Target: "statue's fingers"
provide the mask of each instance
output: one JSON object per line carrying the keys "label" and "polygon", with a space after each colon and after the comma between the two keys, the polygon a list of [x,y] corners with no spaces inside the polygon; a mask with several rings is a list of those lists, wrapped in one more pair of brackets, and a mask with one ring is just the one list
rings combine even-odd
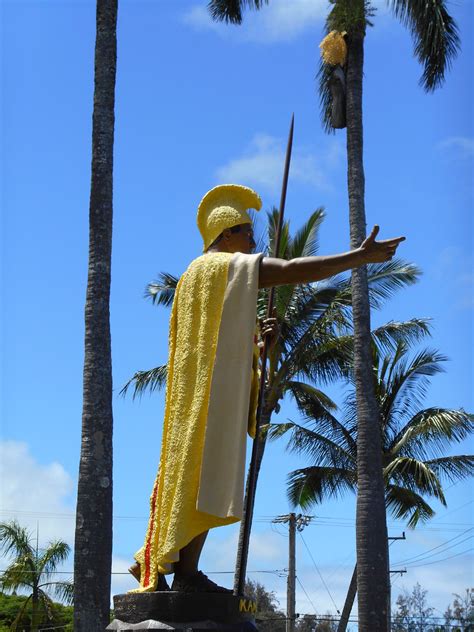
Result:
{"label": "statue's fingers", "polygon": [[396,246],[407,238],[403,236],[399,236],[401,237],[387,239],[385,240],[381,240],[377,243],[383,244],[390,245],[393,245],[392,244]]}
{"label": "statue's fingers", "polygon": [[375,241],[375,239],[380,229],[379,225],[374,225],[374,226],[368,238],[367,239],[371,242]]}

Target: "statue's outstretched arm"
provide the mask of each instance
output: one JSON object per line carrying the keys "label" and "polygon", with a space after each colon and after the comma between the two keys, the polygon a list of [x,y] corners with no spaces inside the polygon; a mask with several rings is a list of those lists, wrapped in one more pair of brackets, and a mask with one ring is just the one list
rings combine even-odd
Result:
{"label": "statue's outstretched arm", "polygon": [[375,226],[370,235],[364,241],[359,248],[344,253],[327,256],[302,257],[289,260],[267,257],[261,260],[259,276],[259,287],[268,287],[280,285],[308,283],[324,279],[368,263],[384,262],[391,259],[394,255],[399,244],[406,238],[401,237],[378,241],[374,240],[379,231],[379,227]]}

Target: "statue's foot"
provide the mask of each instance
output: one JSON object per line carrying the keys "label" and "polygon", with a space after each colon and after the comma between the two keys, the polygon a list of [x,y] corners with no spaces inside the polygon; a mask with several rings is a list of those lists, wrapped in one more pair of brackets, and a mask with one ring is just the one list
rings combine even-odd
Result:
{"label": "statue's foot", "polygon": [[137,562],[132,565],[132,566],[128,568],[128,572],[140,583],[140,564]]}
{"label": "statue's foot", "polygon": [[199,571],[192,575],[177,575],[175,574],[171,589],[173,591],[193,593],[219,593],[232,594],[232,590],[219,586],[208,578],[205,574]]}
{"label": "statue's foot", "polygon": [[[164,575],[158,573],[158,580],[157,587],[156,591],[160,592],[165,591],[170,591],[170,588],[168,584]],[[128,570],[133,577],[140,583],[141,571],[140,566],[138,562],[134,563]]]}
{"label": "statue's foot", "polygon": [[171,591],[170,590],[170,588],[164,575],[160,574],[158,574],[158,580],[157,587],[156,591],[161,592]]}

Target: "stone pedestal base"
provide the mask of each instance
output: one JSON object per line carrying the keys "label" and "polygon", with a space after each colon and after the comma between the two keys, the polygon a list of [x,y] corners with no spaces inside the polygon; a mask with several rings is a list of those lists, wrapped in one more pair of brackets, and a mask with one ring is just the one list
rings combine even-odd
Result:
{"label": "stone pedestal base", "polygon": [[114,595],[114,608],[115,620],[107,627],[107,631],[134,632],[140,632],[146,630],[172,630],[182,632],[198,632],[211,630],[225,632],[257,632],[254,619],[255,603],[229,594],[191,593],[174,592],[173,591],[131,594]]}

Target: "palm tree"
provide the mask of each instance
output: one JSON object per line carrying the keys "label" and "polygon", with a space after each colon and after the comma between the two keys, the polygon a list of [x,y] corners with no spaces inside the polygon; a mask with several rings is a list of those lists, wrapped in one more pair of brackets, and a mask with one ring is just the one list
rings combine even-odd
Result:
{"label": "palm tree", "polygon": [[[353,271],[352,283],[355,346],[354,351],[359,430],[358,435],[358,461],[359,481],[357,501],[357,545],[359,600],[359,625],[362,632],[376,629],[380,632],[387,632],[389,625],[388,595],[389,591],[388,552],[380,442],[377,430],[379,412],[371,378],[370,329],[369,297],[366,267]],[[374,13],[369,0],[330,0],[332,7],[326,21],[327,32],[346,32],[347,58],[345,69],[348,174],[349,215],[351,246],[356,249],[366,237],[365,198],[365,180],[363,164],[363,127],[362,104],[364,46],[366,27]],[[415,55],[423,66],[422,85],[426,91],[431,91],[443,84],[446,71],[459,50],[459,37],[456,25],[446,8],[446,0],[423,2],[416,0],[387,0],[395,16],[408,27],[414,39]],[[247,7],[260,10],[269,0],[210,0],[208,5],[213,19],[240,24],[243,18],[243,9]],[[328,69],[323,66],[320,72],[323,124],[327,131],[331,129],[331,95]]]}
{"label": "palm tree", "polygon": [[109,623],[110,579],[112,548],[112,373],[109,308],[111,268],[112,224],[112,201],[116,42],[117,0],[97,0],[93,123],[92,138],[92,168],[89,222],[89,258],[87,291],[85,309],[85,345],[81,455],[80,460],[74,554],[75,595],[74,628],[76,632],[102,632]]}
{"label": "palm tree", "polygon": [[[474,455],[446,456],[451,445],[461,441],[474,431],[474,416],[463,411],[437,407],[421,408],[430,377],[442,371],[442,363],[447,359],[436,351],[425,349],[411,357],[410,350],[414,343],[429,332],[421,320],[419,330],[409,337],[398,339],[393,349],[387,348],[387,339],[381,338],[378,331],[373,332],[373,380],[380,416],[381,457],[383,468],[386,507],[395,518],[406,520],[409,527],[413,528],[419,523],[428,521],[435,513],[428,501],[433,498],[446,505],[442,482],[455,482],[474,474]],[[306,510],[330,497],[342,497],[348,490],[356,493],[358,484],[357,437],[358,431],[356,398],[353,390],[346,399],[344,415],[341,422],[328,411],[322,417],[319,411],[319,403],[309,390],[305,397],[296,401],[306,425],[291,422],[272,426],[269,434],[273,439],[290,433],[288,448],[311,459],[311,466],[292,471],[289,476],[288,494],[292,503]],[[345,630],[357,587],[356,574],[354,573],[338,631]]]}
{"label": "palm tree", "polygon": [[68,603],[72,603],[72,584],[67,581],[50,581],[59,564],[67,560],[70,550],[69,544],[58,540],[49,543],[46,549],[40,551],[37,543],[33,544],[32,535],[16,521],[0,522],[0,545],[5,556],[14,558],[0,577],[0,590],[15,593],[18,590],[26,590],[30,593],[21,608],[12,624],[11,628],[14,632],[27,612],[27,606],[31,605],[31,632],[36,632],[44,618],[51,619],[52,601],[48,593],[53,592],[56,598]]}
{"label": "palm tree", "polygon": [[[280,327],[280,335],[269,356],[268,384],[262,415],[262,426],[269,425],[273,411],[278,411],[281,399],[289,394],[298,400],[310,389],[321,411],[335,409],[335,404],[320,390],[310,384],[326,385],[348,375],[353,346],[350,318],[351,288],[348,277],[337,277],[327,281],[301,286],[281,286],[276,288],[275,297],[276,316]],[[415,266],[395,260],[387,263],[369,265],[369,280],[372,305],[377,308],[397,289],[416,282],[419,272]],[[315,255],[318,250],[318,231],[324,217],[323,208],[318,208],[292,237],[288,222],[284,223],[278,256],[285,259]],[[134,397],[148,390],[152,391],[163,386],[166,380],[166,365],[146,371],[138,371],[121,390],[124,395],[133,385]],[[147,287],[146,294],[154,303],[169,306],[172,302],[177,280],[173,275],[162,273],[157,281]],[[267,216],[267,239],[260,238],[257,247],[258,251],[273,252],[278,215],[278,211],[274,208]],[[380,332],[380,336],[393,340],[398,339],[402,333],[396,324],[391,323]],[[257,310],[260,317],[264,318],[267,302],[267,290],[262,290],[259,294]],[[257,464],[257,478],[264,453],[266,438],[262,435],[259,439],[259,448]],[[402,329],[407,331],[419,329],[417,323],[406,323]],[[239,552],[242,544],[243,532],[241,528],[239,543]],[[236,578],[240,574],[237,567]]]}

